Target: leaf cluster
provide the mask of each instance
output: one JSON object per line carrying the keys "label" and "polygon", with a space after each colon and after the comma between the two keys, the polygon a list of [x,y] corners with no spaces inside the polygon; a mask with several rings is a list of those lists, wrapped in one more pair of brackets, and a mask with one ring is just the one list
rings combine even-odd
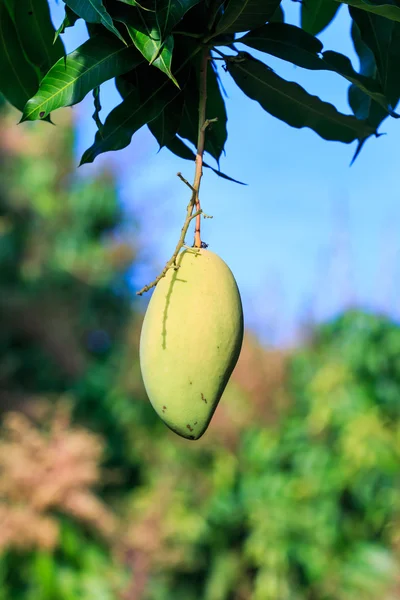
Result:
{"label": "leaf cluster", "polygon": [[[49,120],[51,112],[61,107],[76,105],[93,89],[95,107],[94,118],[98,128],[93,144],[83,154],[81,163],[91,163],[99,154],[126,148],[137,130],[146,124],[159,143],[183,159],[194,160],[198,130],[199,78],[199,56],[204,47],[209,50],[207,119],[217,119],[207,130],[206,151],[218,164],[217,173],[224,176],[218,169],[227,138],[227,115],[221,81],[220,65],[246,95],[270,114],[296,128],[309,127],[324,139],[347,143],[358,141],[357,154],[368,137],[376,135],[380,124],[389,115],[397,117],[395,110],[400,94],[397,74],[400,64],[400,9],[393,0],[353,0],[346,2],[352,22],[351,35],[361,64],[357,71],[347,57],[335,51],[325,50],[316,35],[330,23],[342,3],[335,0],[308,0],[302,4],[301,27],[284,22],[284,14],[279,0],[91,0],[64,0],[66,16],[56,32],[51,21],[47,0],[0,0],[0,92],[22,112],[22,121]],[[309,93],[301,86],[284,78],[268,65],[271,56],[308,70],[332,72],[350,82],[349,101],[353,114],[343,114],[332,105]],[[110,112],[103,124],[100,119],[100,85],[113,78],[123,101]],[[81,19],[87,23],[88,40],[66,56],[60,36]]]}

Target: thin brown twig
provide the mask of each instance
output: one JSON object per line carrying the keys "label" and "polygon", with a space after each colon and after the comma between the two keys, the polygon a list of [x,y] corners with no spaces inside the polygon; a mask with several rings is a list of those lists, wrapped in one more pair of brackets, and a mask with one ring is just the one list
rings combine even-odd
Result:
{"label": "thin brown twig", "polygon": [[[201,239],[200,234],[202,209],[200,203],[199,192],[202,175],[204,147],[205,145],[205,135],[206,129],[210,123],[214,122],[216,119],[206,119],[207,85],[207,77],[209,53],[209,48],[204,46],[202,54],[200,73],[199,108],[198,131],[197,151],[195,165],[195,174],[193,186],[178,172],[178,176],[192,191],[192,195],[189,203],[187,207],[186,219],[182,228],[180,237],[172,256],[156,279],[135,293],[140,296],[157,285],[160,280],[164,277],[170,268],[177,269],[176,260],[179,253],[185,243],[185,237],[191,221],[196,218],[194,248],[201,248]],[[195,213],[192,212],[196,209]]]}
{"label": "thin brown twig", "polygon": [[178,172],[177,175],[181,180],[184,183],[193,191],[191,192],[195,191],[192,185],[186,179],[182,174],[183,173]]}
{"label": "thin brown twig", "polygon": [[192,219],[196,218],[200,215],[202,211],[197,211],[192,215],[193,207],[193,203],[191,198],[187,208],[187,213],[186,217],[185,222],[181,230],[181,234],[178,243],[172,256],[165,266],[161,273],[157,276],[155,280],[141,289],[136,294],[141,296],[144,293],[155,287],[160,280],[166,275],[167,271],[171,268],[177,269],[179,268],[176,264],[176,260],[179,253],[185,242],[185,237],[189,226]]}
{"label": "thin brown twig", "polygon": [[[208,64],[209,50],[206,46],[203,50],[200,71],[199,108],[197,153],[196,156],[196,166],[193,186],[194,190],[196,211],[200,211],[201,209],[199,194],[203,165],[203,158],[205,142],[205,133],[207,125],[206,118],[207,88],[207,80]],[[201,249],[201,237],[200,233],[201,225],[201,215],[199,214],[196,219],[194,246]]]}

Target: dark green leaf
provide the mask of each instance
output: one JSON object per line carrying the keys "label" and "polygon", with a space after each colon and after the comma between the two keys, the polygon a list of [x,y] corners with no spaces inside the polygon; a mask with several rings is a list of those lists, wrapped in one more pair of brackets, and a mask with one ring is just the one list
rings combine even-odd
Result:
{"label": "dark green leaf", "polygon": [[349,103],[355,116],[359,119],[367,122],[375,131],[384,119],[388,117],[387,112],[379,105],[363,93],[360,89],[353,85],[349,89]]}
{"label": "dark green leaf", "polygon": [[274,14],[280,3],[280,0],[230,0],[222,16],[217,24],[216,33],[231,33],[247,31],[262,26]]}
{"label": "dark green leaf", "polygon": [[283,23],[285,21],[285,17],[284,12],[281,5],[279,5],[273,15],[270,17],[269,22]]}
{"label": "dark green leaf", "polygon": [[17,108],[22,111],[24,106],[27,101],[37,90],[39,83],[39,79],[34,67],[26,58],[14,25],[12,20],[4,4],[0,2],[0,92],[5,96],[7,100]]}
{"label": "dark green leaf", "polygon": [[352,116],[342,114],[337,111],[335,107],[309,94],[298,84],[284,80],[261,62],[247,55],[240,55],[238,61],[228,63],[228,69],[235,81],[245,94],[258,102],[267,112],[296,128],[310,127],[324,139],[341,141],[347,143],[364,138],[374,133],[373,128]]}
{"label": "dark green leaf", "polygon": [[156,13],[161,39],[164,39],[181,20],[188,11],[201,0],[156,0]]}
{"label": "dark green leaf", "polygon": [[115,35],[125,44],[125,41],[113,23],[113,21],[110,15],[107,11],[102,1],[103,0],[64,0],[69,7],[80,17],[89,23],[101,24]]}
{"label": "dark green leaf", "polygon": [[159,143],[160,149],[168,144],[175,136],[179,128],[182,116],[183,106],[183,93],[180,93],[173,101],[168,104],[160,114],[160,115],[147,124],[150,130]]}
{"label": "dark green leaf", "polygon": [[55,36],[55,40],[59,35],[64,33],[66,28],[71,27],[72,27],[79,18],[79,17],[69,6],[65,5],[65,15],[63,21],[60,26],[57,30]]}
{"label": "dark green leaf", "polygon": [[118,0],[116,1],[122,2],[131,6],[140,8],[140,9],[151,12],[155,12],[155,9],[153,8],[146,7],[142,4],[138,2],[135,0]]}
{"label": "dark green leaf", "polygon": [[235,34],[220,34],[212,38],[213,47],[214,46],[230,46],[234,43],[235,39]]}
{"label": "dark green leaf", "polygon": [[15,26],[22,43],[23,48],[27,57],[32,64],[39,68],[43,76],[65,53],[62,41],[58,38],[54,43],[55,31],[50,16],[47,0],[18,0],[14,13]]}
{"label": "dark green leaf", "polygon": [[343,3],[386,18],[395,21],[400,22],[400,5],[394,0],[342,0]]}
{"label": "dark green leaf", "polygon": [[[179,137],[175,136],[166,146],[169,150],[177,156],[186,160],[195,161],[195,154]],[[210,169],[220,177],[238,184],[243,185],[248,185],[235,179],[212,167],[205,162],[203,162],[203,166]]]}
{"label": "dark green leaf", "polygon": [[360,68],[359,70],[361,74],[366,76],[375,78],[377,70],[374,55],[370,48],[363,42],[359,28],[355,21],[352,21],[351,32],[352,39],[354,47],[359,59],[360,63]]}
{"label": "dark green leaf", "polygon": [[381,82],[383,90],[390,103],[393,108],[397,103],[400,96],[400,79],[399,75],[400,53],[400,24],[389,20],[383,17],[354,8],[350,8],[350,13],[353,20],[357,25],[359,29],[362,42],[371,50],[374,56],[377,69],[377,74]]}
{"label": "dark green leaf", "polygon": [[[348,96],[349,103],[356,117],[366,121],[376,130],[382,122],[387,116],[386,111],[358,88],[352,84],[349,89]],[[370,49],[363,41],[357,24],[353,21],[351,30],[354,47],[358,55],[360,62],[360,72],[367,76],[375,76],[377,71],[374,55]],[[356,160],[366,140],[366,139],[360,141],[353,158],[352,163]]]}
{"label": "dark green leaf", "polygon": [[333,19],[340,6],[340,4],[334,0],[304,0],[301,5],[301,25],[304,30],[313,35],[316,35],[326,28]]}
{"label": "dark green leaf", "polygon": [[134,133],[159,115],[168,103],[172,101],[180,91],[170,80],[163,78],[155,80],[153,75],[150,80],[148,69],[151,68],[147,66],[137,75],[139,84],[131,86],[129,92],[124,99],[108,116],[101,132],[96,133],[94,144],[82,155],[81,164],[92,162],[100,154],[108,151],[121,149],[128,146]]}
{"label": "dark green leaf", "polygon": [[112,13],[115,20],[124,23],[133,42],[137,48],[148,62],[153,64],[164,73],[177,85],[178,85],[171,71],[172,57],[174,43],[174,39],[172,35],[163,40],[154,14],[146,12],[145,13],[139,9],[115,5]]}
{"label": "dark green leaf", "polygon": [[22,121],[29,120],[42,119],[53,110],[65,106],[70,106],[81,101],[90,90],[111,78],[126,72],[139,64],[142,58],[133,46],[126,47],[114,37],[104,32],[104,34],[94,36],[65,58],[59,60],[44,78],[37,93],[25,106]]}
{"label": "dark green leaf", "polygon": [[15,22],[15,0],[3,0],[5,7],[8,11],[9,15],[13,22]]}
{"label": "dark green leaf", "polygon": [[245,35],[237,40],[253,48],[267,53],[306,69],[315,70],[326,70],[335,72],[356,85],[385,108],[389,105],[383,93],[381,85],[371,78],[359,74],[354,70],[350,61],[345,55],[331,51],[322,52],[323,46],[319,40],[296,26],[282,23],[270,23]]}
{"label": "dark green leaf", "polygon": [[297,27],[293,25],[282,23],[269,23],[248,33],[242,37],[235,40],[258,50],[271,54],[305,68],[314,68],[323,49],[323,45],[321,41]]}
{"label": "dark green leaf", "polygon": [[[206,129],[205,142],[205,149],[218,163],[222,153],[227,137],[226,125],[227,119],[224,101],[222,97],[216,73],[211,64],[208,64],[207,89],[206,119],[210,120],[215,118],[219,120],[210,124]],[[197,76],[198,70],[197,67],[184,91],[184,103],[181,123],[178,132],[180,136],[186,138],[195,146],[197,146],[198,126],[199,86]]]}
{"label": "dark green leaf", "polygon": [[205,137],[206,141],[205,146],[206,150],[219,162],[220,157],[223,152],[227,138],[227,117],[225,103],[221,93],[217,72],[211,62],[208,66],[207,83],[207,93],[206,118],[211,120],[216,118],[218,120],[212,123],[207,127]]}
{"label": "dark green leaf", "polygon": [[100,118],[100,112],[102,108],[101,106],[100,95],[100,86],[96,86],[93,90],[94,108],[95,109],[93,114],[92,117],[96,124],[99,132],[102,132],[103,125]]}

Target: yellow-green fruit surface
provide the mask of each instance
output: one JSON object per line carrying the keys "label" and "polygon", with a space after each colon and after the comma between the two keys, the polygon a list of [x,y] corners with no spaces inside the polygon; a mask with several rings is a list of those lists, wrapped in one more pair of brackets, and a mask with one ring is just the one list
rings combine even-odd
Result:
{"label": "yellow-green fruit surface", "polygon": [[150,301],[143,324],[140,342],[140,362],[143,379],[148,396],[156,412],[173,431],[188,439],[197,439],[205,432],[238,359],[243,339],[243,314],[240,296],[234,276],[224,261],[216,254],[204,249],[198,251],[186,250],[179,255],[177,262],[179,270],[170,269],[157,285]]}

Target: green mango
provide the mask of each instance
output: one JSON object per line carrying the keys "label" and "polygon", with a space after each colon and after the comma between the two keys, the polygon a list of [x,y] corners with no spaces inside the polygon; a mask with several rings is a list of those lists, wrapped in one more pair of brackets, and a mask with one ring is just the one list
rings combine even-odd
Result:
{"label": "green mango", "polygon": [[140,363],[143,380],[149,398],[155,410],[168,427],[181,436],[193,440],[200,438],[207,428],[238,359],[243,341],[243,313],[240,295],[234,276],[224,261],[216,254],[207,250],[188,249],[179,254],[177,262],[178,269],[170,269],[157,285],[148,306],[142,327],[140,343]]}

